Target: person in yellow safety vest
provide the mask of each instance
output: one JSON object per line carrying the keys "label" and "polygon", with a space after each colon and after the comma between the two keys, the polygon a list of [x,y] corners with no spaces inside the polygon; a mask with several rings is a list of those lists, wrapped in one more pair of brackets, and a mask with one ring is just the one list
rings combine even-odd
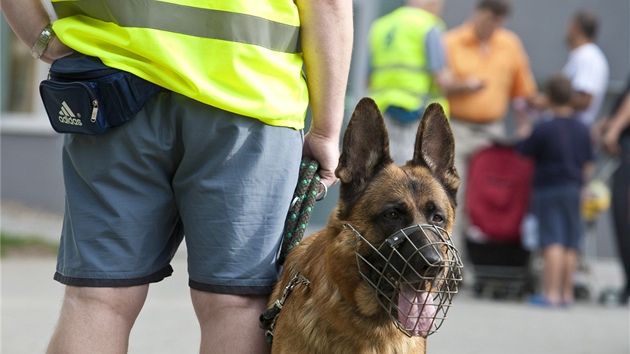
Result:
{"label": "person in yellow safety vest", "polygon": [[[353,37],[352,1],[266,0],[203,1],[199,0],[139,1],[92,0],[51,0],[57,20],[53,22],[41,0],[1,0],[2,11],[15,33],[31,50],[32,56],[49,63],[76,52],[100,59],[107,66],[125,71],[163,87],[134,118],[99,135],[68,134],[64,142],[63,156],[66,208],[55,279],[66,286],[60,319],[48,347],[48,353],[120,353],[128,351],[130,331],[146,299],[150,283],[159,282],[173,273],[170,263],[185,234],[191,299],[201,328],[201,353],[268,353],[270,349],[258,321],[278,276],[277,252],[303,154],[317,160],[322,183],[329,187],[338,181],[334,173],[339,157],[339,145]],[[312,124],[305,136],[302,131],[308,104],[312,112]],[[157,351],[176,352],[178,348],[161,348]]]}
{"label": "person in yellow safety vest", "polygon": [[414,142],[418,123],[426,106],[433,102],[441,103],[448,117],[449,109],[445,96],[447,92],[475,91],[482,88],[482,82],[474,77],[463,80],[456,80],[446,64],[445,53],[442,43],[442,34],[446,27],[440,16],[443,8],[443,0],[406,0],[405,5],[377,19],[372,25],[369,35],[370,59],[369,94],[375,101],[384,115],[390,138],[390,151],[395,162],[401,164],[412,158],[412,152],[409,148]]}

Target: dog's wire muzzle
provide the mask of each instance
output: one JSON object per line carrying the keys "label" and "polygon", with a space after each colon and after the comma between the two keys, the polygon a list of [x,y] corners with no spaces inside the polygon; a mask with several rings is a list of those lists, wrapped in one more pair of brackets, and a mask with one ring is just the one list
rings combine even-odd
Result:
{"label": "dog's wire muzzle", "polygon": [[393,234],[377,247],[373,245],[349,224],[344,224],[356,234],[355,254],[360,274],[374,293],[380,306],[385,310],[398,329],[409,337],[416,336],[425,337],[436,332],[442,325],[454,297],[458,290],[458,285],[462,278],[463,265],[459,253],[452,243],[447,231],[439,227],[426,224],[410,226]]}

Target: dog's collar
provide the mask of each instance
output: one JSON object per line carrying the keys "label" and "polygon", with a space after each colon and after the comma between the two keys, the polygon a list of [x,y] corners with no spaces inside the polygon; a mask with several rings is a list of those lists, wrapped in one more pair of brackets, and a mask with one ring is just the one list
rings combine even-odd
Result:
{"label": "dog's collar", "polygon": [[266,330],[265,334],[268,344],[271,344],[273,339],[273,333],[276,321],[285,302],[291,291],[299,284],[303,284],[310,287],[310,281],[298,272],[296,273],[285,288],[281,298],[275,301],[273,305],[264,311],[260,316],[259,321],[259,325],[261,328]]}

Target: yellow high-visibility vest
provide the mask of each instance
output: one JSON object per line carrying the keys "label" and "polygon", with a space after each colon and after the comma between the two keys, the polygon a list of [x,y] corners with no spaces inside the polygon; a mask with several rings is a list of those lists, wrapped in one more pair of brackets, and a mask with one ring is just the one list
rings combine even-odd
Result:
{"label": "yellow high-visibility vest", "polygon": [[369,35],[369,41],[371,52],[371,69],[369,94],[375,101],[383,113],[388,107],[395,106],[403,108],[409,111],[414,111],[425,108],[430,102],[438,102],[443,106],[448,116],[448,103],[427,67],[426,49],[425,42],[427,34],[434,26],[444,30],[445,24],[441,19],[424,10],[410,7],[401,7],[378,19],[372,25]]}
{"label": "yellow high-visibility vest", "polygon": [[257,119],[267,124],[298,129],[303,128],[308,101],[307,85],[302,71],[303,61],[300,40],[300,22],[297,8],[293,0],[267,0],[251,1],[239,0],[217,1],[181,0],[51,0],[59,18],[52,27],[61,41],[78,52],[100,58],[106,65],[126,71],[173,91],[221,109]]}

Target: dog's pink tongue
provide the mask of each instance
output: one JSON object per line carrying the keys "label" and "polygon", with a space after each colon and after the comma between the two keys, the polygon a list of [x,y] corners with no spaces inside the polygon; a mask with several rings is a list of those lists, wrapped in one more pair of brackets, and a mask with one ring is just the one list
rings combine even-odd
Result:
{"label": "dog's pink tongue", "polygon": [[426,337],[431,329],[436,312],[433,299],[429,294],[425,292],[419,293],[411,286],[407,284],[402,284],[401,287],[398,301],[399,315],[399,321],[411,335]]}

